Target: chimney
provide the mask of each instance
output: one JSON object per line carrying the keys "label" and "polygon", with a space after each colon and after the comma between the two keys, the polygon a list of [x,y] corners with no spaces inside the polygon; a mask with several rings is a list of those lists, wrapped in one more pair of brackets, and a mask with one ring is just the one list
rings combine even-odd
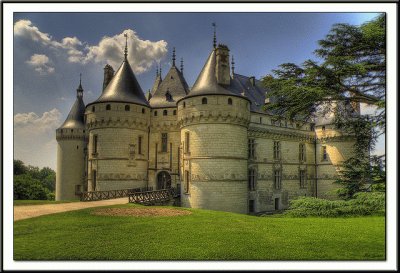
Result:
{"label": "chimney", "polygon": [[249,80],[252,86],[254,87],[255,85],[255,76],[251,76],[250,78],[249,76]]}
{"label": "chimney", "polygon": [[230,83],[230,75],[229,54],[229,50],[227,46],[225,45],[219,44],[217,48],[216,49],[216,75],[217,83],[223,85],[229,85]]}
{"label": "chimney", "polygon": [[111,66],[107,64],[104,68],[104,73],[103,88],[103,92],[104,90],[112,79],[114,75],[114,71],[112,67],[113,66]]}

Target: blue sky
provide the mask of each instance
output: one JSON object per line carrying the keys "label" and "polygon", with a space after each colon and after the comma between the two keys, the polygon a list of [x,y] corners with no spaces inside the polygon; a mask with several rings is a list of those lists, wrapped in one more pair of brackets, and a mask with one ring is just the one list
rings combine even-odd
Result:
{"label": "blue sky", "polygon": [[[376,17],[377,13],[14,13],[14,155],[28,164],[56,168],[56,151],[55,130],[65,119],[75,99],[80,73],[84,90],[84,100],[86,104],[93,101],[100,95],[103,78],[103,68],[106,63],[111,63],[116,71],[123,58],[123,34],[127,29],[129,34],[130,60],[143,91],[147,91],[152,85],[156,71],[155,64],[160,62],[164,76],[170,67],[172,48],[176,46],[177,62],[183,57],[184,61],[184,74],[189,86],[193,85],[212,47],[213,30],[210,23],[217,22],[217,42],[227,44],[235,58],[235,73],[261,78],[285,62],[301,63],[309,58],[316,59],[312,52],[318,47],[317,41],[324,38],[334,23],[348,23],[357,25]],[[384,149],[382,140],[377,149]]]}

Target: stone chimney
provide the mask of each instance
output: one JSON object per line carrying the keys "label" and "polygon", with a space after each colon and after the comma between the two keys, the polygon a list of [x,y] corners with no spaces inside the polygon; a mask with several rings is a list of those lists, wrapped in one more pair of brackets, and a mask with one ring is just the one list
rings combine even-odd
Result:
{"label": "stone chimney", "polygon": [[112,79],[114,75],[114,69],[108,63],[104,68],[104,73],[103,88],[103,92],[104,90]]}
{"label": "stone chimney", "polygon": [[216,75],[217,83],[223,85],[229,85],[230,83],[230,73],[229,54],[229,50],[227,46],[225,45],[220,44],[216,49]]}

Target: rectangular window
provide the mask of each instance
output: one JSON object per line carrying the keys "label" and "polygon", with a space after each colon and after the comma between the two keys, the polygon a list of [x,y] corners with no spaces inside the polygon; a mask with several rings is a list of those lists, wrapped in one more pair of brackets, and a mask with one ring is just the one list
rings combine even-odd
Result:
{"label": "rectangular window", "polygon": [[248,139],[248,158],[251,159],[255,159],[255,140],[253,139]]}
{"label": "rectangular window", "polygon": [[189,143],[190,137],[189,132],[185,132],[185,153],[189,153],[190,152],[189,145],[190,147]]}
{"label": "rectangular window", "polygon": [[306,171],[304,170],[300,170],[299,172],[300,188],[305,188],[306,186]]}
{"label": "rectangular window", "polygon": [[251,213],[255,212],[255,201],[253,200],[249,200],[249,213]]}
{"label": "rectangular window", "polygon": [[93,135],[93,145],[92,150],[93,150],[92,154],[97,154],[97,145],[98,137],[97,135]]}
{"label": "rectangular window", "polygon": [[327,147],[326,146],[322,146],[322,161],[327,161],[328,159],[327,151]]}
{"label": "rectangular window", "polygon": [[166,133],[162,133],[161,137],[162,137],[161,153],[162,152],[167,152],[168,142],[168,134]]}
{"label": "rectangular window", "polygon": [[138,154],[142,154],[142,136],[139,136],[138,139]]}
{"label": "rectangular window", "polygon": [[305,161],[305,145],[304,143],[300,143],[299,146],[299,160],[301,161]]}
{"label": "rectangular window", "polygon": [[281,157],[281,151],[280,147],[281,149],[280,142],[278,141],[274,141],[274,159],[280,159]]}
{"label": "rectangular window", "polygon": [[185,193],[189,193],[190,181],[189,182],[190,178],[189,171],[185,171],[185,190],[184,188]]}
{"label": "rectangular window", "polygon": [[281,189],[281,171],[279,170],[275,170],[274,173],[274,188],[278,190]]}
{"label": "rectangular window", "polygon": [[249,169],[248,172],[248,188],[250,191],[254,191],[255,189],[255,170],[253,169]]}

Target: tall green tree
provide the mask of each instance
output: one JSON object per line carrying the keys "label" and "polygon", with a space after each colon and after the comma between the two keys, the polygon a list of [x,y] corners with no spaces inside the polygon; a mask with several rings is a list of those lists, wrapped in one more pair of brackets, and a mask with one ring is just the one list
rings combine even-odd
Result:
{"label": "tall green tree", "polygon": [[272,71],[274,75],[268,75],[262,79],[265,87],[269,89],[267,96],[272,102],[265,107],[290,119],[299,118],[309,121],[318,113],[323,112],[335,111],[333,102],[363,103],[376,106],[380,112],[371,121],[382,129],[385,127],[386,48],[385,15],[380,15],[375,19],[360,26],[345,24],[335,24],[325,39],[319,41],[319,48],[314,52],[320,61],[307,60],[301,65],[290,63],[283,64],[277,69]]}

